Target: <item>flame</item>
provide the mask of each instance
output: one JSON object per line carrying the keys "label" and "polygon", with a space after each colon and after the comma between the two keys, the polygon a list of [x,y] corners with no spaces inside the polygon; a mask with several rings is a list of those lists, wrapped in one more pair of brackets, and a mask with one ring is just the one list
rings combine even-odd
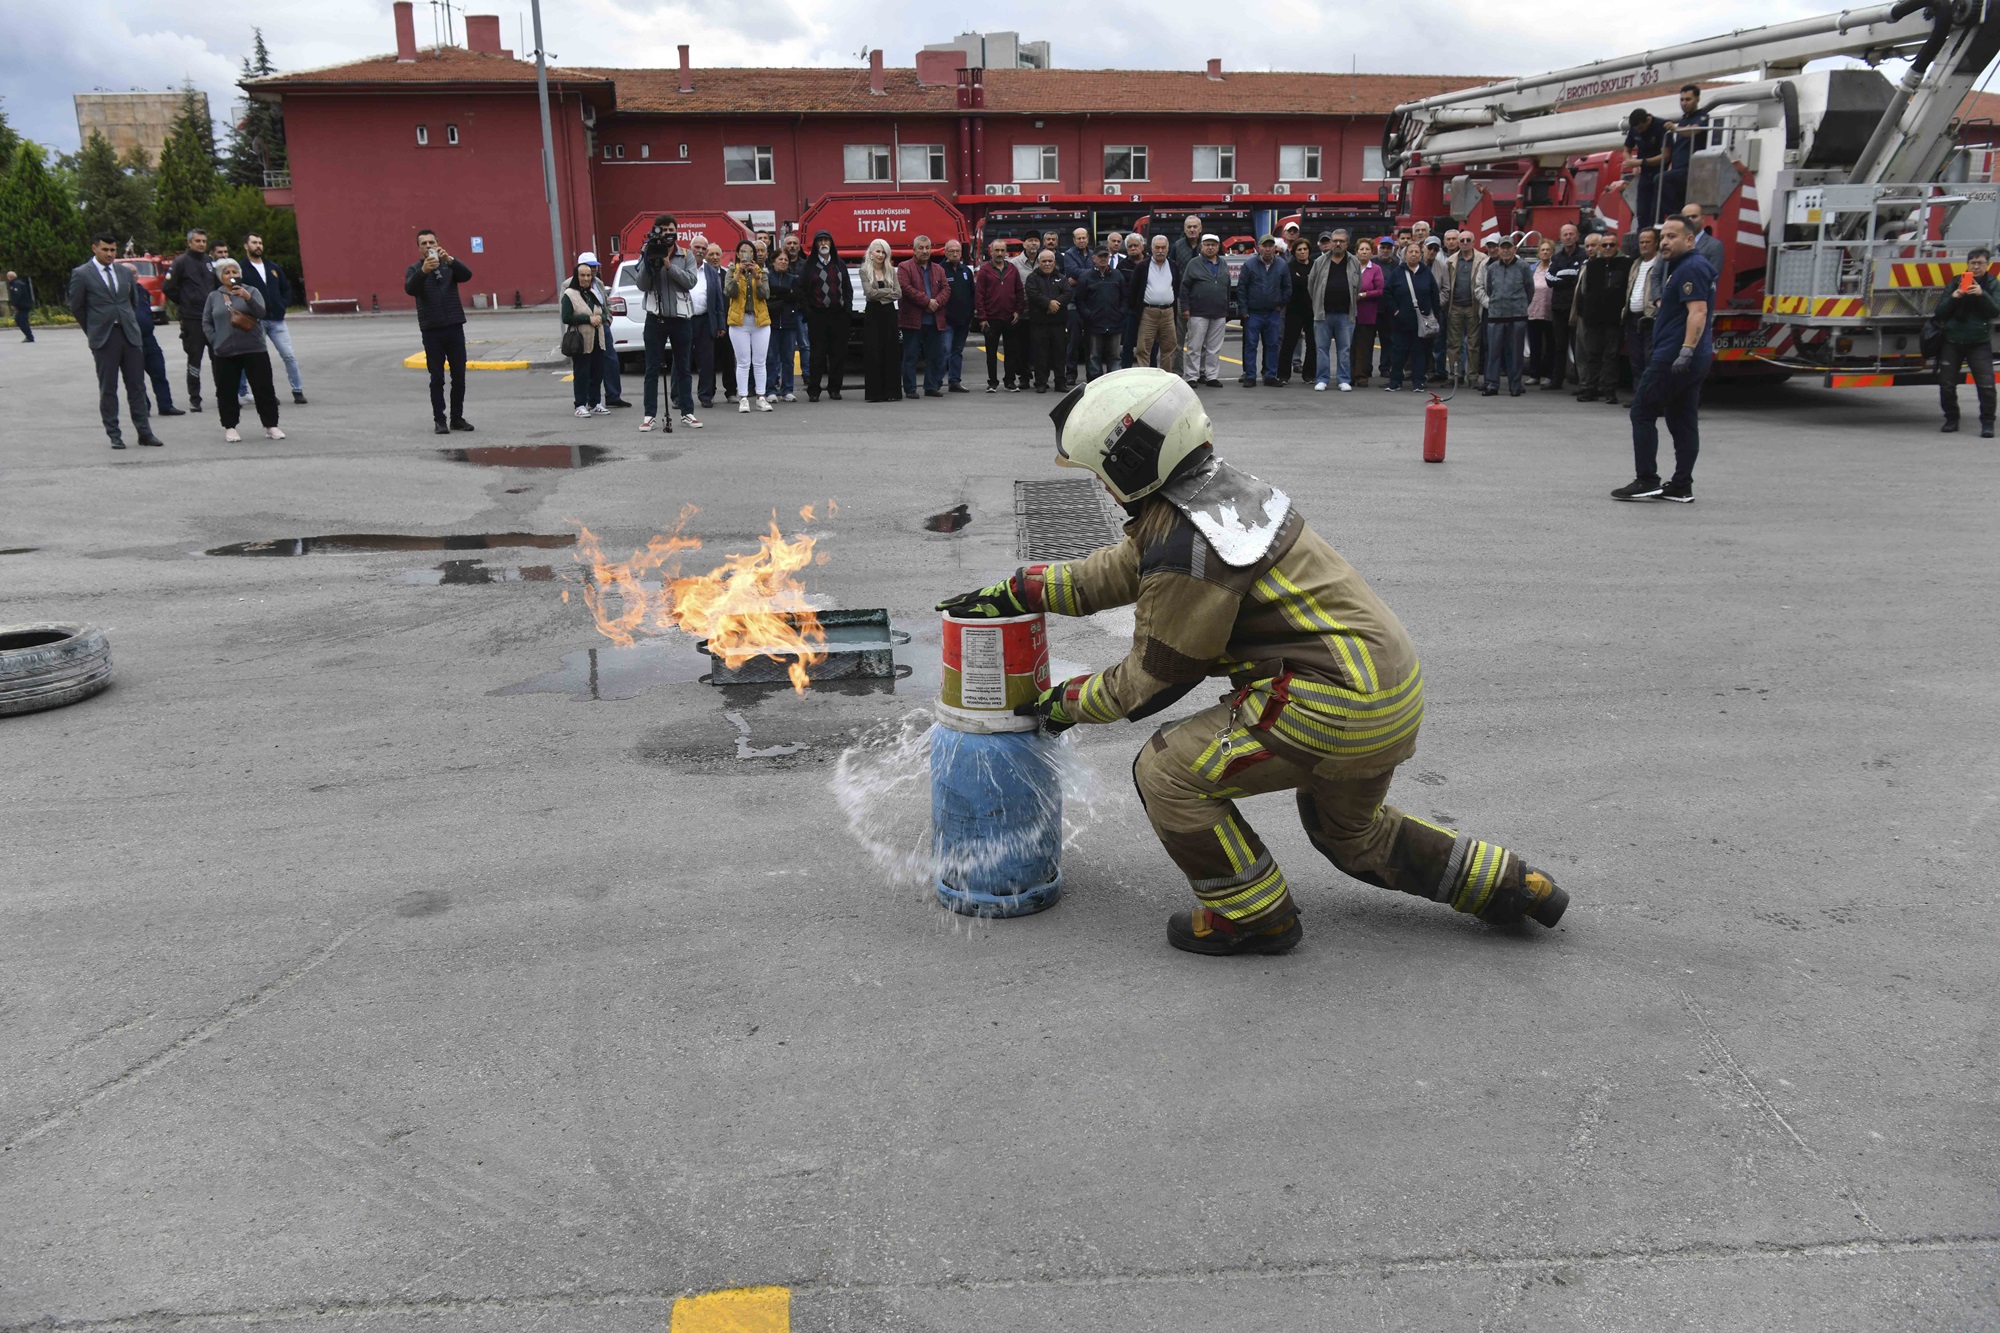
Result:
{"label": "flame", "polygon": [[[654,537],[626,561],[607,560],[596,536],[580,522],[575,558],[591,568],[582,594],[600,632],[621,645],[630,645],[640,635],[675,629],[707,640],[707,649],[732,669],[761,655],[784,661],[794,689],[803,694],[809,687],[808,667],[825,659],[825,633],[795,574],[809,565],[826,563],[826,554],[815,552],[816,537],[802,534],[787,541],[774,513],[754,553],[730,554],[704,574],[681,574],[684,553],[702,549],[701,540],[685,532],[698,509],[685,505],[670,532]],[[807,504],[800,515],[810,523],[815,509]]]}

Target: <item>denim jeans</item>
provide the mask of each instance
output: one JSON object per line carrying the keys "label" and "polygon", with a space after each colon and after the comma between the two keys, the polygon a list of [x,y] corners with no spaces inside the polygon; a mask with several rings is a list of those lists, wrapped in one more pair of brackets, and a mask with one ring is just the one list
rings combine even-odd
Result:
{"label": "denim jeans", "polygon": [[923,390],[938,391],[943,388],[944,359],[944,332],[927,323],[924,327],[901,330],[903,391],[906,398],[918,393],[918,370],[920,363],[924,369]]}
{"label": "denim jeans", "polygon": [[948,324],[943,334],[945,349],[944,355],[946,380],[951,385],[961,385],[965,347],[970,331],[970,325]]}
{"label": "denim jeans", "polygon": [[284,320],[267,320],[261,321],[263,331],[270,342],[277,350],[284,365],[291,390],[295,393],[303,393],[303,384],[298,362],[293,350],[287,326]]}
{"label": "denim jeans", "polygon": [[[1355,327],[1354,315],[1344,313],[1324,315],[1314,325],[1318,365],[1318,383],[1352,384],[1351,354]],[[1329,356],[1329,350],[1337,350],[1337,360]],[[1336,374],[1329,376],[1329,369],[1337,370]]]}
{"label": "denim jeans", "polygon": [[1526,321],[1521,318],[1491,319],[1487,324],[1484,366],[1484,388],[1497,389],[1504,377],[1510,392],[1518,394],[1523,391],[1522,350]]}
{"label": "denim jeans", "polygon": [[769,329],[770,339],[766,367],[765,382],[769,394],[781,396],[795,391],[794,357],[796,337],[795,316],[788,315],[781,320],[774,321]]}
{"label": "denim jeans", "polygon": [[1246,313],[1243,318],[1243,378],[1250,381],[1258,378],[1258,351],[1261,346],[1263,354],[1263,378],[1271,380],[1282,378],[1286,372],[1278,364],[1283,321],[1283,310],[1255,313]]}
{"label": "denim jeans", "polygon": [[600,353],[600,378],[601,401],[607,405],[615,401],[623,401],[621,370],[618,352],[609,342],[609,321],[603,328],[607,344]]}

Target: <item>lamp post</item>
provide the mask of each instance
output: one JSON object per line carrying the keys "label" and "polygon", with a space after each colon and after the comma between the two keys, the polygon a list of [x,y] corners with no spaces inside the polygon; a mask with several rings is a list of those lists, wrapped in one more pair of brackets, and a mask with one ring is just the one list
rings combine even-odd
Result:
{"label": "lamp post", "polygon": [[561,291],[565,267],[556,181],[549,99],[540,5],[540,0],[530,0],[535,36],[535,53],[542,142],[542,154],[545,194],[548,206],[556,293]]}

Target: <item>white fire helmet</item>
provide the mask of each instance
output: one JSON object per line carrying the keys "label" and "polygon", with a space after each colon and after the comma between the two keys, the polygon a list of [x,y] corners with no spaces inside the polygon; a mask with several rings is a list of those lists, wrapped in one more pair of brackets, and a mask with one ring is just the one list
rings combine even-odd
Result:
{"label": "white fire helmet", "polygon": [[1088,469],[1101,479],[1118,502],[1129,505],[1160,488],[1193,452],[1212,443],[1212,423],[1192,387],[1171,371],[1136,366],[1105,374],[1069,392],[1050,414],[1058,434],[1058,465]]}

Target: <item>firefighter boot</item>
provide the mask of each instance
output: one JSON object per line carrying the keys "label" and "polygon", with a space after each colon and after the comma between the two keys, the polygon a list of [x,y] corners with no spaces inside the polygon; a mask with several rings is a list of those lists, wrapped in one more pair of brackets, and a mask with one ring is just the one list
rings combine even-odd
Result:
{"label": "firefighter boot", "polygon": [[1530,916],[1545,927],[1554,928],[1568,906],[1569,896],[1545,873],[1523,863],[1518,881],[1504,880],[1495,890],[1491,899],[1477,914],[1480,919],[1494,924],[1507,924]]}
{"label": "firefighter boot", "polygon": [[1216,956],[1244,954],[1276,954],[1288,951],[1303,939],[1297,911],[1278,921],[1263,920],[1240,928],[1221,914],[1203,905],[1173,914],[1168,923],[1168,942],[1175,948],[1194,953]]}

